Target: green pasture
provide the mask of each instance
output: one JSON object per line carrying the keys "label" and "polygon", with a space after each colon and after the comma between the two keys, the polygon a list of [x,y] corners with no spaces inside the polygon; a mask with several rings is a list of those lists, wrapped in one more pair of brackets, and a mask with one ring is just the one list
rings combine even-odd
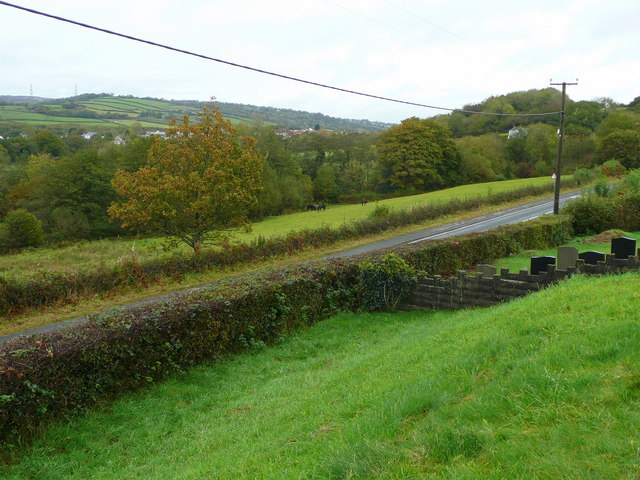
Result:
{"label": "green pasture", "polygon": [[165,113],[174,113],[183,110],[185,107],[176,106],[166,102],[142,99],[134,99],[115,97],[101,97],[81,102],[84,106],[90,108],[93,106],[106,106],[116,111],[128,112],[137,114],[145,110],[150,110]]}
{"label": "green pasture", "polygon": [[639,439],[640,423],[640,325],[636,317],[640,307],[640,275],[629,274],[598,278],[575,277],[559,285],[508,304],[486,309],[433,313],[343,314],[285,338],[276,346],[259,349],[216,364],[197,367],[135,395],[128,395],[112,405],[49,429],[17,463],[1,472],[6,480],[165,479],[358,479],[538,480],[636,479],[640,473]]}
{"label": "green pasture", "polygon": [[451,188],[422,194],[395,198],[368,203],[364,206],[360,204],[344,205],[328,205],[326,210],[321,212],[300,212],[268,219],[253,224],[253,232],[249,235],[237,235],[241,240],[246,241],[259,235],[269,236],[290,231],[323,226],[338,226],[349,221],[365,218],[375,209],[376,205],[386,205],[393,209],[401,210],[428,204],[442,203],[455,199],[465,200],[519,189],[531,186],[539,186],[552,183],[549,177],[537,177],[539,178],[521,179],[466,185]]}
{"label": "green pasture", "polygon": [[[530,258],[533,256],[557,256],[557,248],[537,250],[528,250],[512,256],[495,260],[493,263],[498,269],[503,268],[508,268],[513,272],[517,272],[522,269],[529,269],[530,265]],[[588,251],[598,251],[607,254],[611,254],[610,243],[610,239],[602,235],[595,236],[577,237],[564,246],[573,246],[577,248],[580,253]],[[625,236],[640,241],[640,232],[632,232],[610,231],[615,232],[614,237]]]}
{"label": "green pasture", "polygon": [[157,123],[148,119],[145,120],[133,118],[134,119],[121,119],[117,120],[120,125],[132,126],[134,123],[143,127],[162,128],[167,128],[167,123],[162,120],[158,119]]}
{"label": "green pasture", "polygon": [[107,126],[116,126],[119,124],[105,120],[85,118],[73,117],[63,117],[51,116],[25,110],[14,109],[8,108],[4,106],[0,106],[0,121],[5,121],[23,123],[27,123],[39,125],[56,124],[75,124],[84,125]]}
{"label": "green pasture", "polygon": [[[364,205],[329,205],[325,211],[320,212],[310,211],[272,217],[253,224],[252,233],[237,233],[234,238],[238,241],[249,242],[261,236],[265,238],[284,235],[289,232],[317,228],[323,226],[335,227],[347,222],[364,218],[370,214],[378,203],[386,205],[398,210],[431,203],[445,202],[454,198],[465,199],[551,182],[547,177],[542,178],[523,179],[462,186],[423,194],[385,200]],[[80,242],[68,246],[56,248],[48,247],[28,250],[17,254],[0,256],[0,274],[21,276],[36,274],[41,271],[63,271],[112,263],[124,259],[134,257],[140,259],[172,255],[162,249],[163,238],[128,239],[110,239],[88,242]],[[179,247],[178,252],[190,253],[189,247]]]}
{"label": "green pasture", "polygon": [[[134,99],[106,97],[77,102],[88,109],[103,114],[112,113],[121,115],[125,114],[135,118],[128,120],[106,120],[88,119],[76,117],[60,117],[32,112],[21,105],[14,105],[0,106],[0,121],[6,121],[28,123],[39,125],[68,124],[76,124],[90,126],[116,126],[129,125],[135,121],[140,121],[134,117],[146,110],[157,111],[163,113],[174,113],[179,114],[184,108],[166,102],[140,99]],[[140,122],[144,127],[151,127],[166,126],[166,121],[158,119],[158,121],[148,120]],[[44,106],[58,110],[62,109],[61,105],[54,105],[42,104]]]}

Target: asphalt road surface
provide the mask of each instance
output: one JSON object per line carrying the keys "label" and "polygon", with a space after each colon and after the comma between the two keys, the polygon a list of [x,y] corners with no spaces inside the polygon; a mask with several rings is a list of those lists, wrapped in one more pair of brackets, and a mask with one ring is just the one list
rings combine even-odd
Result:
{"label": "asphalt road surface", "polygon": [[[374,243],[351,250],[331,255],[326,258],[339,258],[391,247],[407,243],[417,243],[423,241],[436,239],[476,232],[483,232],[503,225],[520,223],[553,212],[553,198],[530,203],[467,220],[428,229]],[[21,335],[43,333],[77,323],[87,321],[87,317],[80,317],[66,321],[0,337],[0,344]],[[177,292],[130,304],[120,307],[125,309],[134,308],[151,303],[161,302],[173,296],[191,293],[208,287],[203,286]],[[560,206],[564,205],[567,201],[580,195],[580,191],[575,191],[560,196]]]}
{"label": "asphalt road surface", "polygon": [[[417,243],[423,241],[470,233],[487,231],[503,225],[520,223],[547,214],[553,213],[553,199],[551,198],[519,206],[463,221],[432,228],[374,243],[351,250],[331,255],[326,258],[338,258],[391,247],[407,243]],[[560,203],[561,207],[571,199],[576,198],[580,195],[580,191],[573,191],[560,196]]]}

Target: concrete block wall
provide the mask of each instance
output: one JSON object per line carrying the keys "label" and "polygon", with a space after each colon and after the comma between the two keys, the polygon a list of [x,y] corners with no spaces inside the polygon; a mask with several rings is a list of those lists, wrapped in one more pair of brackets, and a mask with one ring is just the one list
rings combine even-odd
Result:
{"label": "concrete block wall", "polygon": [[583,260],[577,260],[575,267],[569,267],[565,270],[558,270],[551,264],[547,271],[537,275],[531,275],[527,269],[515,273],[503,268],[498,274],[490,275],[461,271],[454,277],[429,276],[421,279],[409,298],[402,302],[401,309],[424,309],[443,310],[490,306],[524,296],[556,283],[562,279],[577,274],[600,275],[640,270],[640,258],[632,255],[626,259],[616,259],[614,255],[606,255],[606,260],[595,265],[585,264]]}

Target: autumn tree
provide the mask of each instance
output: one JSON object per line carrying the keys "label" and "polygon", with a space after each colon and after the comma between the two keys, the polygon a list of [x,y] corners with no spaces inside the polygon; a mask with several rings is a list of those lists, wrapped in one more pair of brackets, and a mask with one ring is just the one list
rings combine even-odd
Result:
{"label": "autumn tree", "polygon": [[109,208],[110,217],[120,220],[125,227],[139,231],[167,235],[169,244],[175,245],[181,242],[192,248],[197,257],[204,245],[222,241],[228,237],[230,231],[243,227],[248,230],[250,225],[247,215],[248,210],[256,201],[256,194],[260,187],[264,159],[254,150],[254,141],[249,137],[239,137],[232,124],[224,119],[218,110],[207,105],[200,115],[200,123],[191,123],[186,115],[181,125],[173,124],[167,131],[167,140],[155,139],[147,153],[147,164],[134,173],[118,171],[112,182],[116,191],[126,199],[121,202],[112,204]]}
{"label": "autumn tree", "polygon": [[377,141],[378,160],[383,170],[383,175],[394,188],[425,190],[433,190],[452,186],[460,183],[461,158],[455,143],[451,138],[451,133],[449,129],[436,121],[412,117],[382,133]]}

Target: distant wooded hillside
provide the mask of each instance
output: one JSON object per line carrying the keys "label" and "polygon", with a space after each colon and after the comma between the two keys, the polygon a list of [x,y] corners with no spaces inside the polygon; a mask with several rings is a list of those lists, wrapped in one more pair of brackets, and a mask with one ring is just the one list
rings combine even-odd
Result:
{"label": "distant wooded hillside", "polygon": [[[0,122],[7,122],[57,126],[68,124],[81,124],[87,126],[117,127],[130,126],[135,122],[140,122],[143,127],[162,127],[172,118],[181,119],[184,114],[194,115],[201,110],[204,104],[211,102],[169,100],[128,96],[116,96],[103,94],[84,94],[74,97],[59,99],[46,99],[37,97],[15,96],[0,96]],[[321,129],[347,131],[377,131],[387,129],[391,124],[366,120],[334,118],[323,114],[286,109],[214,101],[225,117],[237,123],[259,121],[279,127],[290,129]]]}

